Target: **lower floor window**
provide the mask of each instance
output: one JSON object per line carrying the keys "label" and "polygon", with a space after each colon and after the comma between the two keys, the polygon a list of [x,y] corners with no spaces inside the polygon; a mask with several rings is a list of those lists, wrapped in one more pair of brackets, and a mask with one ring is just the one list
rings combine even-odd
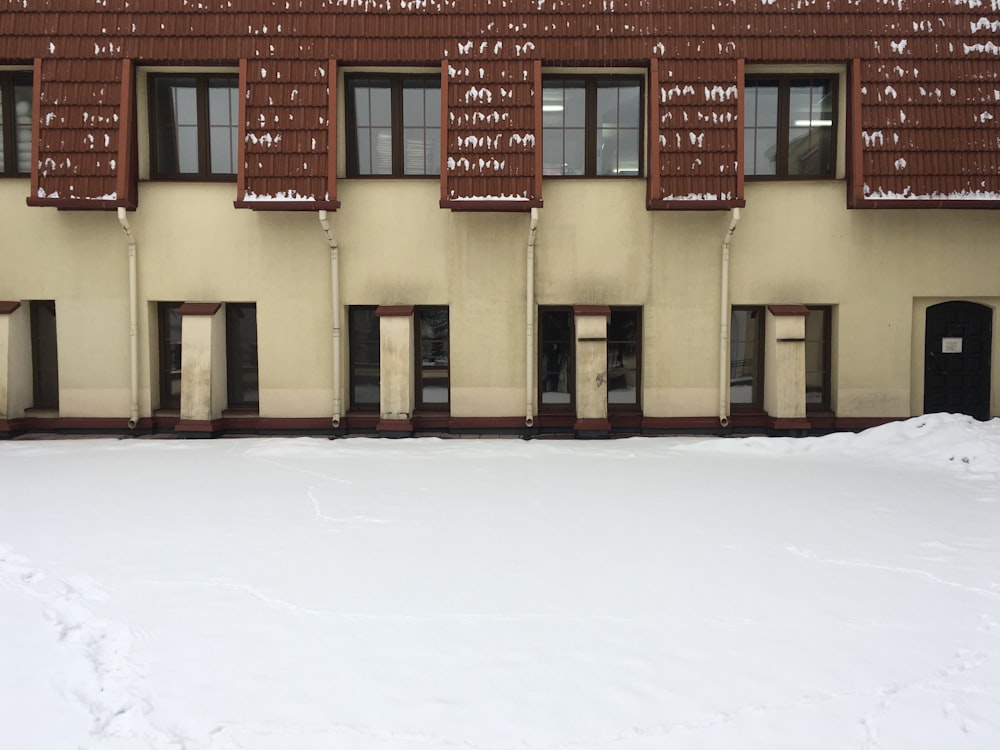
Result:
{"label": "lower floor window", "polygon": [[159,385],[160,408],[175,410],[180,409],[181,383],[181,343],[182,319],[179,313],[181,302],[161,302],[158,306],[158,337],[159,371],[158,375]]}
{"label": "lower floor window", "polygon": [[228,403],[229,408],[256,408],[259,403],[258,361],[257,340],[257,312],[255,303],[226,303],[226,336]]}
{"label": "lower floor window", "polygon": [[574,368],[574,347],[575,329],[572,309],[568,307],[542,307],[538,313],[539,343],[539,405],[542,410],[570,410],[574,402],[575,379]]}
{"label": "lower floor window", "polygon": [[758,306],[733,306],[731,313],[730,336],[730,405],[735,410],[762,410],[763,372],[763,347],[764,319],[763,308]]}
{"label": "lower floor window", "polygon": [[608,326],[607,355],[607,397],[609,410],[634,408],[639,406],[641,367],[641,310],[637,308],[611,308]]}
{"label": "lower floor window", "polygon": [[828,306],[809,306],[805,326],[806,394],[806,410],[829,410],[831,406],[831,332],[832,308]]}
{"label": "lower floor window", "polygon": [[348,312],[350,408],[365,410],[378,410],[380,403],[380,328],[375,306],[350,306]]}
{"label": "lower floor window", "polygon": [[58,359],[56,329],[56,308],[54,300],[32,301],[30,305],[30,317],[33,383],[33,407],[40,409],[59,409]]}
{"label": "lower floor window", "polygon": [[447,306],[416,307],[414,324],[417,361],[415,390],[417,407],[427,409],[447,409],[450,401],[449,352],[449,311]]}

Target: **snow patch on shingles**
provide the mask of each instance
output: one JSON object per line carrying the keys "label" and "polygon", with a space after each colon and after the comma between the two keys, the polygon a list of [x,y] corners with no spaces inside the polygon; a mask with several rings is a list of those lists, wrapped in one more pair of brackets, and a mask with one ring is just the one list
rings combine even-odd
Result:
{"label": "snow patch on shingles", "polygon": [[526,194],[517,195],[513,194],[500,193],[496,195],[489,194],[481,195],[469,195],[465,196],[451,195],[450,200],[461,202],[468,201],[489,201],[512,202],[521,202],[530,200]]}
{"label": "snow patch on shingles", "polygon": [[314,195],[303,195],[292,189],[285,191],[279,191],[273,194],[258,194],[250,190],[244,190],[243,200],[246,202],[261,202],[280,201],[284,202],[293,201],[301,201],[310,202],[316,200]]}
{"label": "snow patch on shingles", "polygon": [[995,33],[1000,31],[1000,20],[991,20],[985,17],[981,17],[975,22],[970,24],[971,33],[976,33],[980,31],[985,31]]}
{"label": "snow patch on shingles", "polygon": [[894,163],[896,170],[902,170],[906,168],[907,162],[905,158],[898,158]]}
{"label": "snow patch on shingles", "polygon": [[[957,7],[965,6],[973,10],[986,7],[986,0],[952,0],[953,5]],[[989,0],[989,5],[993,11],[1000,11],[1000,0]]]}
{"label": "snow patch on shingles", "polygon": [[866,184],[864,188],[865,199],[874,200],[906,200],[915,202],[926,201],[953,201],[957,202],[969,200],[994,201],[1000,201],[1000,192],[985,190],[968,190],[952,191],[948,193],[934,192],[927,194],[915,194],[907,187],[901,192],[882,189],[873,190]]}
{"label": "snow patch on shingles", "polygon": [[881,146],[884,145],[884,136],[883,132],[879,130],[880,131],[863,131],[862,136],[865,147]]}
{"label": "snow patch on shingles", "polygon": [[718,194],[704,192],[706,193],[691,193],[680,195],[667,195],[663,196],[662,200],[667,201],[687,201],[691,202],[708,201],[732,200],[732,192],[726,192]]}
{"label": "snow patch on shingles", "polygon": [[990,54],[996,56],[1000,55],[1000,46],[991,41],[985,43],[969,44],[963,44],[963,50],[964,54],[968,55],[972,53],[981,53]]}

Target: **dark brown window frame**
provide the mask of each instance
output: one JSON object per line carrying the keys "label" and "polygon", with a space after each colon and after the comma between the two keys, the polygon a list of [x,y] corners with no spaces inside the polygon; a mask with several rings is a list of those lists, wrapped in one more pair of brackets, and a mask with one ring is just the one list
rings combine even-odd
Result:
{"label": "dark brown window frame", "polygon": [[[775,175],[758,175],[745,172],[744,177],[746,181],[801,181],[832,180],[836,179],[838,139],[838,124],[840,115],[839,88],[839,75],[835,73],[790,73],[770,73],[750,74],[745,77],[744,90],[750,83],[770,81],[776,82],[779,88],[778,99],[776,152],[778,156]],[[831,132],[831,155],[829,167],[824,174],[796,175],[788,175],[790,90],[793,81],[824,81],[830,83],[833,106]],[[749,113],[745,122],[749,124]]]}
{"label": "dark brown window frame", "polygon": [[[376,326],[375,330],[379,332],[379,320],[376,314],[378,305],[350,305],[348,309],[348,367],[349,375],[348,380],[349,396],[348,401],[350,410],[360,412],[378,412],[380,408],[380,398],[374,402],[360,402],[356,399],[357,375],[358,368],[375,366],[377,372],[380,367],[380,341],[377,336],[375,342],[375,351],[378,358],[377,362],[359,361],[360,343],[356,340],[355,331],[355,316],[365,313],[374,318]],[[366,342],[371,345],[371,341]]]}
{"label": "dark brown window frame", "polygon": [[[404,174],[405,157],[403,105],[403,94],[404,84],[410,82],[420,82],[431,84],[422,88],[436,88],[440,90],[440,75],[423,73],[372,72],[365,73],[346,73],[344,78],[345,98],[345,111],[346,177],[354,179],[440,179],[440,161],[436,164],[437,169],[434,173],[414,174]],[[390,93],[392,148],[392,174],[364,174],[360,172],[357,118],[352,90],[353,85],[360,81],[376,81],[383,80],[389,82]],[[444,149],[444,144],[439,139],[440,147]],[[441,133],[441,122],[437,127]]]}
{"label": "dark brown window frame", "polygon": [[[208,97],[209,81],[213,79],[231,80],[233,88],[238,90],[238,74],[223,72],[190,72],[180,70],[167,73],[149,73],[147,77],[148,110],[148,127],[150,154],[150,179],[162,181],[235,182],[238,173],[216,173],[211,171],[211,155],[210,144],[211,134]],[[198,136],[198,172],[187,173],[162,169],[158,159],[158,131],[161,118],[156,101],[155,81],[168,79],[193,79],[196,85]],[[244,127],[237,118],[238,138]]]}
{"label": "dark brown window frame", "polygon": [[[575,356],[576,350],[576,332],[574,308],[568,305],[539,305],[537,311],[538,318],[537,331],[537,381],[536,388],[538,409],[539,413],[574,413],[576,406],[575,392],[576,388],[575,378],[576,368]],[[545,403],[543,399],[546,378],[549,373],[546,367],[546,344],[548,343],[544,337],[543,315],[547,313],[565,313],[568,317],[568,349],[566,365],[566,374],[569,399],[567,403]]]}
{"label": "dark brown window frame", "polygon": [[33,75],[31,71],[0,71],[0,108],[2,108],[2,144],[3,167],[0,171],[0,177],[26,177],[30,175],[31,154],[29,152],[29,169],[25,171],[18,171],[16,146],[17,134],[16,112],[14,98],[14,92],[15,86],[24,86],[33,87]]}
{"label": "dark brown window frame", "polygon": [[[180,410],[180,392],[175,396],[171,391],[170,385],[173,378],[173,348],[177,347],[177,364],[180,368],[182,352],[182,342],[179,338],[175,343],[171,340],[170,312],[179,310],[182,302],[157,302],[158,374],[159,408],[165,410]],[[180,380],[179,372],[176,379]]]}
{"label": "dark brown window frame", "polygon": [[[627,339],[613,339],[611,335],[612,331],[612,319],[616,313],[634,313],[636,317],[634,340],[636,361],[635,366],[635,385],[636,399],[635,403],[613,403],[609,397],[607,405],[609,412],[620,413],[641,413],[642,403],[642,357],[643,331],[642,306],[611,306],[608,321],[608,336],[607,345],[629,343]],[[610,393],[611,375],[609,368],[608,379],[608,388]]]}
{"label": "dark brown window frame", "polygon": [[[32,388],[33,402],[32,409],[59,409],[58,349],[56,305],[54,300],[34,300],[29,303],[30,319],[30,335],[32,358]],[[53,328],[50,335],[43,335],[41,317],[46,312],[51,313]],[[50,380],[41,378],[43,373],[53,373],[54,377]],[[46,366],[46,359],[56,363],[52,366]],[[47,389],[43,386],[47,381],[51,387]],[[42,349],[52,347],[43,353]]]}
{"label": "dark brown window frame", "polygon": [[765,371],[764,348],[766,309],[764,305],[731,305],[730,315],[730,389],[732,388],[732,379],[737,362],[733,356],[733,321],[734,313],[739,312],[756,313],[757,326],[756,345],[753,355],[755,364],[752,375],[752,397],[750,402],[746,403],[733,402],[730,391],[729,405],[732,412],[762,412]]}
{"label": "dark brown window frame", "polygon": [[[414,307],[415,388],[415,408],[424,411],[449,412],[451,407],[450,394],[450,308],[446,305],[426,305]],[[423,363],[423,344],[427,341],[441,341],[437,339],[424,339],[422,328],[422,315],[429,311],[442,311],[446,312],[448,331],[444,340],[447,362],[444,366],[428,366]],[[443,402],[428,402],[423,399],[425,368],[433,370],[444,370],[447,384],[447,399]]]}
{"label": "dark brown window frame", "polygon": [[[259,365],[258,346],[257,305],[252,302],[242,302],[238,303],[225,303],[226,322],[227,409],[254,410],[259,408]],[[257,399],[247,399],[240,380],[234,374],[237,365],[247,361],[244,357],[239,356],[238,349],[248,344],[240,334],[236,311],[252,309],[254,316],[254,335],[252,344],[253,354],[253,367],[257,380]]]}
{"label": "dark brown window frame", "polygon": [[[612,74],[602,73],[587,74],[581,73],[545,73],[543,77],[543,93],[546,83],[556,82],[583,82],[585,91],[584,160],[584,171],[583,175],[559,174],[544,174],[545,179],[615,179],[642,178],[645,174],[645,128],[644,115],[646,96],[646,82],[643,75],[631,73]],[[597,120],[597,90],[602,82],[623,83],[636,83],[639,89],[637,148],[637,174],[598,174],[597,165],[597,144],[599,127]],[[544,136],[545,126],[542,127],[542,141],[544,147]]]}
{"label": "dark brown window frame", "polygon": [[[809,370],[806,371],[806,385],[807,391],[806,410],[815,412],[832,411],[832,378],[833,362],[832,339],[832,328],[834,308],[832,305],[806,305],[810,313],[821,311],[826,313],[822,328],[820,343],[822,347],[822,353],[824,368],[820,371],[822,375],[822,398],[820,402],[814,403],[808,403],[808,376]],[[805,346],[808,347],[813,340],[808,337],[809,328],[807,315],[806,324],[806,335]],[[809,358],[807,354],[805,358],[808,369]]]}

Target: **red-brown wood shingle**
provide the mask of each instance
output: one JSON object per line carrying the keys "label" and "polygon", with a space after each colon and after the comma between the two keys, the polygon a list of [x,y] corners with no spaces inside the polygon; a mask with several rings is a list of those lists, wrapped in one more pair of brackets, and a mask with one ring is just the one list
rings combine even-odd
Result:
{"label": "red-brown wood shingle", "polygon": [[534,206],[541,200],[538,66],[637,67],[656,72],[648,82],[647,154],[650,207],[738,206],[744,197],[739,160],[742,138],[739,97],[718,94],[740,88],[743,65],[825,63],[853,69],[847,99],[858,102],[847,131],[850,202],[856,205],[917,195],[1000,203],[1000,54],[997,24],[986,7],[932,0],[857,3],[846,0],[812,3],[802,0],[690,0],[681,7],[665,0],[472,0],[458,3],[424,0],[299,0],[291,8],[275,0],[145,0],[138,9],[125,0],[8,0],[0,18],[0,63],[28,66],[39,59],[36,161],[31,202],[40,205],[86,204],[101,198],[100,208],[134,204],[134,175],[129,174],[130,195],[122,195],[123,154],[129,154],[136,133],[122,131],[122,100],[123,60],[131,60],[139,73],[146,65],[246,65],[244,166],[234,199],[293,193],[335,205],[329,90],[333,66],[386,65],[455,70],[447,76],[442,205],[469,207],[468,200],[515,196]]}

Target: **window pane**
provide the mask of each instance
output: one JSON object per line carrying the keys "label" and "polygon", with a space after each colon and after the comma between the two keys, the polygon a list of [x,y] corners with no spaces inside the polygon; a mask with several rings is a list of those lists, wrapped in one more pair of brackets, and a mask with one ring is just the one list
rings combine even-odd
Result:
{"label": "window pane", "polygon": [[177,156],[177,172],[184,174],[195,174],[199,172],[198,144],[198,127],[194,126],[177,126],[175,133],[176,140],[174,146]]}
{"label": "window pane", "polygon": [[178,312],[181,303],[159,303],[159,335],[160,339],[159,356],[160,409],[176,409],[180,407],[181,384],[181,341],[182,319]]}
{"label": "window pane", "polygon": [[4,123],[3,119],[4,115],[4,90],[1,81],[0,83],[0,173],[3,173],[5,169],[4,132]]}
{"label": "window pane", "polygon": [[375,307],[350,307],[349,312],[349,336],[351,401],[353,406],[376,407],[380,404],[380,361],[379,324]]}
{"label": "window pane", "polygon": [[422,88],[417,88],[413,86],[404,86],[403,91],[403,126],[423,126],[425,123],[425,102]]}
{"label": "window pane", "polygon": [[586,123],[586,92],[584,82],[567,82],[564,92],[564,125],[568,127],[584,127]]}
{"label": "window pane", "polygon": [[215,79],[209,80],[208,97],[209,102],[210,150],[210,171],[215,174],[235,174],[237,170],[238,118],[238,104],[236,87],[227,79]]}
{"label": "window pane", "polygon": [[763,316],[759,309],[734,309],[731,314],[730,345],[730,403],[734,406],[761,406],[762,382],[761,376],[762,364],[760,358]]}
{"label": "window pane", "polygon": [[810,307],[806,322],[805,364],[806,368],[806,408],[813,407],[825,408],[829,406],[831,396],[828,392],[830,377],[829,308]]}
{"label": "window pane", "polygon": [[540,402],[542,406],[569,406],[572,402],[573,387],[572,348],[572,313],[568,310],[542,310],[539,312],[540,348],[539,385],[541,395]]}
{"label": "window pane", "polygon": [[30,306],[30,317],[33,373],[33,407],[38,408],[57,409],[59,404],[58,361],[56,327],[56,309],[54,301],[31,301]]}
{"label": "window pane", "polygon": [[422,80],[403,80],[403,115],[404,133],[403,156],[403,175],[435,175],[440,173],[440,110],[440,92],[437,84]]}
{"label": "window pane", "polygon": [[443,406],[449,403],[449,312],[447,307],[418,309],[419,352],[418,395],[423,406]]}
{"label": "window pane", "polygon": [[211,173],[216,174],[236,174],[236,127],[228,127],[212,126],[210,134]]}
{"label": "window pane", "polygon": [[779,87],[777,81],[761,81],[747,84],[745,91],[745,104],[746,122],[744,130],[744,157],[746,161],[745,175],[772,176],[777,175],[778,145],[778,131],[777,127]]}
{"label": "window pane", "polygon": [[[14,138],[15,166],[18,173],[26,174],[31,172],[32,98],[32,86],[26,83],[22,84],[14,84]],[[0,143],[0,160],[2,160],[3,143]],[[0,172],[3,168],[0,163]]]}
{"label": "window pane", "polygon": [[639,343],[638,339],[639,315],[638,310],[616,310],[612,309],[609,321],[607,352],[607,397],[609,406],[616,405],[637,405],[639,393]]}
{"label": "window pane", "polygon": [[564,161],[563,140],[563,134],[561,130],[548,129],[543,131],[543,175],[558,175],[562,174]]}
{"label": "window pane", "polygon": [[246,304],[230,303],[226,305],[227,327],[227,367],[229,399],[229,406],[256,406],[259,402],[256,304]]}
{"label": "window pane", "polygon": [[585,131],[581,129],[564,130],[564,161],[562,174],[571,175],[585,175],[585,161],[586,145]]}
{"label": "window pane", "polygon": [[373,165],[371,174],[380,175],[392,175],[392,134],[391,129],[380,129],[372,128],[373,148],[372,161]]}
{"label": "window pane", "polygon": [[833,116],[832,82],[821,81],[792,81],[789,92],[789,148],[788,171],[790,175],[821,176],[832,172],[832,138]]}
{"label": "window pane", "polygon": [[153,121],[156,145],[154,170],[161,174],[196,174],[199,170],[196,79],[188,77],[158,77],[153,79]]}

